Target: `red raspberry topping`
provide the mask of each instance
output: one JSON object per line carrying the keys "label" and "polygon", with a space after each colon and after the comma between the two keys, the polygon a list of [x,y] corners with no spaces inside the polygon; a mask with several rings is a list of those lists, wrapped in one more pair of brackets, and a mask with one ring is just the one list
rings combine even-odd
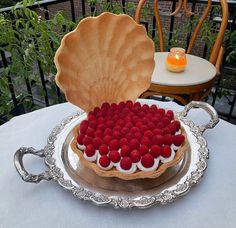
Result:
{"label": "red raspberry topping", "polygon": [[112,109],[116,110],[118,106],[116,103],[112,103],[111,106]]}
{"label": "red raspberry topping", "polygon": [[93,137],[92,143],[95,149],[98,149],[102,143],[102,140],[100,138],[96,137],[94,139]]}
{"label": "red raspberry topping", "polygon": [[99,117],[97,120],[97,124],[102,124],[100,123],[104,124],[105,120],[105,118],[103,117]]}
{"label": "red raspberry topping", "polygon": [[168,110],[166,113],[167,116],[172,120],[174,118],[174,114],[172,110]]}
{"label": "red raspberry topping", "polygon": [[126,101],[126,104],[125,104],[127,108],[131,109],[133,106],[133,102],[130,100]]}
{"label": "red raspberry topping", "polygon": [[129,143],[127,139],[125,138],[120,139],[120,143],[119,141],[121,147],[124,145],[128,145]]}
{"label": "red raspberry topping", "polygon": [[160,122],[156,125],[157,130],[158,129],[163,129],[164,128],[164,124]]}
{"label": "red raspberry topping", "polygon": [[88,128],[87,126],[83,125],[82,126],[80,125],[79,131],[81,132],[79,133],[86,134],[86,132]]}
{"label": "red raspberry topping", "polygon": [[161,115],[161,116],[165,115],[165,110],[161,108],[157,110],[157,113]]}
{"label": "red raspberry topping", "polygon": [[128,132],[129,134],[129,128],[127,127],[123,127],[120,131],[123,136],[125,136]]}
{"label": "red raspberry topping", "polygon": [[147,168],[151,168],[154,164],[154,159],[152,155],[148,153],[149,154],[146,154],[142,157],[141,162],[141,163],[143,166],[143,167]]}
{"label": "red raspberry topping", "polygon": [[119,140],[115,139],[112,139],[109,144],[110,151],[111,150],[118,150],[119,148]]}
{"label": "red raspberry topping", "polygon": [[166,117],[166,116],[162,118],[162,122],[164,125],[165,126],[169,125],[171,121],[168,117]]}
{"label": "red raspberry topping", "polygon": [[161,146],[164,142],[164,137],[161,135],[155,135],[152,140],[152,145],[157,145]]}
{"label": "red raspberry topping", "polygon": [[93,111],[94,115],[97,115],[99,113],[100,109],[99,107],[95,107]]}
{"label": "red raspberry topping", "polygon": [[104,136],[109,135],[111,136],[112,134],[112,130],[110,128],[106,128],[104,132]]}
{"label": "red raspberry topping", "polygon": [[132,164],[131,158],[129,157],[123,157],[120,162],[120,164],[121,168],[125,170],[129,170],[131,168]]}
{"label": "red raspberry topping", "polygon": [[163,133],[164,135],[163,130],[159,129],[154,129],[153,132],[154,135],[163,135]]}
{"label": "red raspberry topping", "polygon": [[88,127],[89,125],[89,121],[88,120],[84,120],[80,123],[80,127],[83,126]]}
{"label": "red raspberry topping", "polygon": [[107,155],[109,151],[109,149],[107,145],[106,144],[102,144],[101,146],[100,144],[99,151],[100,155]]}
{"label": "red raspberry topping", "polygon": [[136,127],[132,127],[130,130],[131,133],[134,134],[137,132],[139,132],[139,129]]}
{"label": "red raspberry topping", "polygon": [[172,135],[168,134],[166,135],[164,135],[164,144],[167,145],[171,145],[173,143],[173,139]]}
{"label": "red raspberry topping", "polygon": [[112,136],[114,139],[120,139],[122,136],[120,132],[116,130],[114,130]]}
{"label": "red raspberry topping", "polygon": [[90,145],[87,145],[85,149],[85,153],[88,157],[92,157],[95,153],[95,149],[93,145],[92,144],[88,144]]}
{"label": "red raspberry topping", "polygon": [[145,145],[140,145],[139,152],[140,150],[141,156],[142,156],[148,153],[149,152],[149,148]]}
{"label": "red raspberry topping", "polygon": [[141,121],[139,121],[135,123],[135,126],[140,129],[143,125]]}
{"label": "red raspberry topping", "polygon": [[172,135],[174,135],[176,133],[176,129],[175,125],[171,123],[172,124],[169,124],[168,128],[169,128]]}
{"label": "red raspberry topping", "polygon": [[109,135],[106,135],[103,139],[103,143],[107,145],[109,145],[109,144],[112,139],[113,138]]}
{"label": "red raspberry topping", "polygon": [[97,127],[98,130],[104,131],[106,129],[106,125],[101,123],[101,125],[100,123]]}
{"label": "red raspberry topping", "polygon": [[83,144],[86,146],[90,144],[92,144],[92,138],[88,136],[85,136],[83,140]]}
{"label": "red raspberry topping", "polygon": [[133,134],[131,133],[127,133],[126,136],[125,136],[128,141],[131,141],[133,138]]}
{"label": "red raspberry topping", "polygon": [[148,127],[144,125],[143,124],[140,130],[142,134],[143,133],[144,134],[148,129]]}
{"label": "red raspberry topping", "polygon": [[135,102],[134,104],[134,108],[135,107],[141,108],[141,106],[140,102]]}
{"label": "red raspberry topping", "polygon": [[117,120],[116,125],[121,126],[119,127],[124,127],[125,125],[125,121],[122,119],[118,119],[118,122]]}
{"label": "red raspberry topping", "polygon": [[85,136],[86,135],[80,134],[77,136],[77,140],[78,144],[83,145],[83,140]]}
{"label": "red raspberry topping", "polygon": [[94,136],[94,132],[95,134],[94,129],[90,128],[88,128],[86,132],[86,135],[93,138]]}
{"label": "red raspberry topping", "polygon": [[152,104],[154,105],[151,105],[150,109],[155,110],[153,111],[157,111],[157,109],[158,109],[156,105]]}
{"label": "red raspberry topping", "polygon": [[153,145],[150,150],[150,154],[155,158],[157,158],[160,154],[161,156],[161,147],[157,145]]}
{"label": "red raspberry topping", "polygon": [[149,106],[146,104],[144,104],[141,108],[142,111],[146,113],[149,109]]}
{"label": "red raspberry topping", "polygon": [[175,146],[179,146],[183,143],[185,139],[184,135],[180,134],[179,135],[175,135],[173,138],[173,142]]}
{"label": "red raspberry topping", "polygon": [[121,110],[125,107],[125,101],[124,103],[123,101],[118,104],[118,109]]}
{"label": "red raspberry topping", "polygon": [[107,120],[106,122],[106,126],[110,128],[113,128],[114,126],[115,125],[113,120]]}
{"label": "red raspberry topping", "polygon": [[111,152],[110,150],[109,156],[110,160],[114,163],[115,163],[119,162],[121,158],[120,153],[116,150],[112,150]]}
{"label": "red raspberry topping", "polygon": [[138,140],[133,138],[133,139],[130,140],[129,145],[131,150],[138,149],[139,149],[139,144],[140,144]]}
{"label": "red raspberry topping", "polygon": [[151,130],[147,130],[144,134],[144,136],[146,136],[151,139],[152,139],[153,135],[154,135],[152,131]]}
{"label": "red raspberry topping", "polygon": [[134,139],[135,138],[140,141],[142,137],[142,134],[140,132],[136,132],[134,135]]}
{"label": "red raspberry topping", "polygon": [[169,134],[171,134],[171,129],[170,131],[169,127],[164,127],[163,129],[163,133],[164,135]]}
{"label": "red raspberry topping", "polygon": [[110,104],[107,102],[106,102],[102,104],[101,108],[108,109],[110,108]]}
{"label": "red raspberry topping", "polygon": [[130,129],[133,127],[133,123],[130,121],[131,122],[127,122],[125,126],[126,127]]}
{"label": "red raspberry topping", "polygon": [[89,127],[95,130],[97,126],[97,124],[96,120],[93,120],[89,123]]}
{"label": "red raspberry topping", "polygon": [[155,127],[154,123],[150,122],[148,123],[148,127],[150,130],[154,130],[155,128]]}
{"label": "red raspberry topping", "polygon": [[149,149],[151,146],[151,140],[147,137],[145,135],[141,141],[141,145],[146,145]]}
{"label": "red raspberry topping", "polygon": [[139,162],[141,158],[141,154],[139,150],[136,149],[132,151],[131,150],[130,157],[133,163],[135,163]]}
{"label": "red raspberry topping", "polygon": [[166,145],[162,147],[161,150],[161,156],[165,158],[167,158],[171,156],[171,147],[167,145]]}
{"label": "red raspberry topping", "polygon": [[99,164],[103,167],[105,168],[109,166],[110,164],[110,160],[108,156],[104,155],[102,155],[99,160]]}
{"label": "red raspberry topping", "polygon": [[131,151],[129,146],[127,145],[123,145],[121,148],[121,149],[120,153],[122,157],[124,157],[129,156],[130,152]]}
{"label": "red raspberry topping", "polygon": [[176,128],[176,132],[177,131],[180,129],[181,125],[179,121],[174,121],[172,122],[175,126]]}

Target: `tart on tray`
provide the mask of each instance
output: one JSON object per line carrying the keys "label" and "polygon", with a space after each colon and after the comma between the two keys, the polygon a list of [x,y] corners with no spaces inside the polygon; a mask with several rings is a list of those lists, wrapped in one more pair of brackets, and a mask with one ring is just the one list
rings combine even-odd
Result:
{"label": "tart on tray", "polygon": [[109,13],[104,13],[97,17],[91,17],[81,20],[76,29],[65,36],[55,56],[55,63],[57,68],[56,83],[64,92],[68,101],[78,106],[87,112],[87,118],[73,129],[74,138],[71,143],[72,150],[79,156],[81,164],[94,171],[100,176],[107,177],[115,177],[127,180],[158,177],[168,168],[178,164],[188,149],[188,140],[185,132],[172,110],[165,110],[155,105],[150,106],[135,101],[150,86],[152,74],[155,66],[153,41],[147,36],[145,28],[137,23],[130,17],[126,15],[116,15]]}

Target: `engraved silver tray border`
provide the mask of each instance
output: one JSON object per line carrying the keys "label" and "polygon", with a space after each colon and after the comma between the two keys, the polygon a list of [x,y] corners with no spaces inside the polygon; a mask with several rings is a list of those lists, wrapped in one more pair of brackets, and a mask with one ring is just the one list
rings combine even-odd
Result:
{"label": "engraved silver tray border", "polygon": [[[199,183],[207,166],[207,161],[209,154],[206,140],[202,137],[202,133],[209,128],[213,128],[219,121],[216,111],[208,104],[203,102],[192,102],[184,107],[186,108],[181,112],[175,112],[175,114],[179,119],[189,130],[196,139],[196,146],[198,146],[198,153],[195,157],[195,161],[194,167],[191,167],[191,172],[188,171],[179,181],[178,183],[171,186],[158,193],[149,195],[145,195],[138,197],[131,197],[106,194],[100,193],[78,184],[74,184],[72,180],[66,178],[64,173],[61,168],[56,165],[56,160],[53,156],[55,152],[56,145],[55,145],[58,135],[63,132],[64,128],[74,120],[84,114],[84,112],[80,111],[64,119],[59,125],[54,128],[48,138],[47,144],[40,155],[35,152],[33,148],[20,148],[15,155],[15,165],[17,169],[24,181],[37,183],[42,179],[47,180],[53,179],[55,181],[65,189],[70,190],[77,198],[91,201],[97,205],[110,205],[121,208],[130,208],[135,207],[142,208],[146,208],[156,204],[166,204],[174,201],[189,192],[192,186]],[[19,170],[19,166],[16,154],[22,152],[22,156],[27,153],[32,153],[42,157],[45,156],[45,163],[50,169],[39,175],[32,175],[25,172],[22,174]],[[194,107],[199,107],[204,109],[211,117],[211,119],[209,123],[205,125],[197,126],[190,120],[185,117],[190,109]],[[153,100],[140,100],[141,103],[154,104]],[[19,165],[23,167],[23,163]]]}

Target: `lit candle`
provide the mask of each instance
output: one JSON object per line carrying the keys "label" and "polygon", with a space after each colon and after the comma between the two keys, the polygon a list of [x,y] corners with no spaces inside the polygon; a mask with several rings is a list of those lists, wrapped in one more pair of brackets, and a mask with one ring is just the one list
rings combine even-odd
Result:
{"label": "lit candle", "polygon": [[187,61],[186,60],[185,49],[181,48],[171,48],[171,49],[167,57],[166,62],[166,67],[169,71],[176,72],[181,72],[185,70],[186,65]]}

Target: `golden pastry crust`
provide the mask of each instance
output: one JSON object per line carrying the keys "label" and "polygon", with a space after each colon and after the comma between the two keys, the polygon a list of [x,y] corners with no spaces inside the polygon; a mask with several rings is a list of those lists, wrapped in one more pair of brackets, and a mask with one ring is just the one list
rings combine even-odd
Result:
{"label": "golden pastry crust", "polygon": [[175,156],[173,160],[169,162],[161,164],[156,170],[152,171],[142,171],[138,170],[135,172],[131,174],[122,173],[115,168],[114,167],[110,170],[104,170],[98,167],[96,163],[94,162],[90,162],[85,159],[83,155],[83,153],[77,146],[77,140],[76,140],[78,133],[79,129],[79,125],[77,125],[73,130],[73,135],[74,137],[71,143],[71,147],[74,152],[78,155],[80,159],[80,163],[86,167],[93,170],[97,175],[104,177],[116,177],[125,180],[143,179],[146,178],[156,178],[160,176],[162,174],[169,168],[174,166],[179,163],[182,159],[184,155],[189,149],[189,145],[187,137],[185,130],[181,126],[181,133],[185,136],[185,140],[184,142],[179,148],[175,154]]}

